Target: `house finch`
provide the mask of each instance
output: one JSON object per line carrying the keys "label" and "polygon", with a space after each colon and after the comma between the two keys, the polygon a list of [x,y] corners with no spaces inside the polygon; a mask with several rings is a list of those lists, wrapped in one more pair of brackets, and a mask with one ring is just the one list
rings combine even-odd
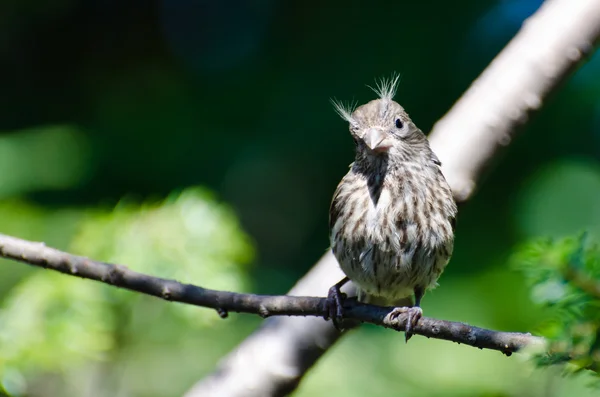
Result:
{"label": "house finch", "polygon": [[397,306],[392,313],[394,317],[407,312],[406,340],[410,339],[412,330],[422,315],[420,303],[425,291],[437,286],[437,281],[448,262],[453,250],[455,217],[457,210],[451,190],[442,173],[440,161],[431,149],[425,135],[411,120],[403,107],[393,100],[398,80],[398,76],[380,82],[374,90],[380,97],[352,110],[334,101],[335,109],[349,124],[349,129],[356,146],[355,160],[335,191],[330,209],[330,239],[332,250],[347,277],[331,289],[329,294],[330,316],[335,322],[342,317],[340,287],[350,278],[358,288],[358,301],[387,306]]}

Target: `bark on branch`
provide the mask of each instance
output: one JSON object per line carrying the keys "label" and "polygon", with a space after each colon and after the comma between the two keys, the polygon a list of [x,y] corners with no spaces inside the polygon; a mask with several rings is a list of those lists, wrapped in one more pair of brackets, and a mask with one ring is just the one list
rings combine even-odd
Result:
{"label": "bark on branch", "polygon": [[[32,242],[0,234],[0,256],[29,264],[96,281],[168,300],[219,310],[256,314],[265,317],[280,315],[295,316],[310,316],[325,317],[328,312],[325,298],[302,296],[272,296],[238,293],[212,290],[189,284],[183,284],[173,280],[164,279],[133,271],[124,266],[100,262],[47,247],[42,243]],[[443,339],[476,347],[497,350],[509,355],[531,344],[543,343],[543,339],[526,334],[494,331],[470,326],[466,324],[428,318],[421,318],[413,333],[432,338]],[[347,299],[345,318],[387,327],[400,331],[404,331],[406,316],[402,315],[393,319],[389,314],[393,308],[388,308],[363,304]]]}

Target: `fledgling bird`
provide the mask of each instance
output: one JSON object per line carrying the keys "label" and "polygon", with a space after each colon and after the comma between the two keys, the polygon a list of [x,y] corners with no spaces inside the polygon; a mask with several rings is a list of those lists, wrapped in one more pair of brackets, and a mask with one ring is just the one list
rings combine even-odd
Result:
{"label": "fledgling bird", "polygon": [[331,316],[334,321],[342,316],[339,287],[351,279],[358,288],[358,301],[387,306],[397,306],[392,315],[407,313],[406,340],[410,338],[414,327],[422,315],[421,300],[426,290],[437,286],[437,281],[450,259],[453,249],[455,220],[457,209],[451,190],[442,173],[440,162],[432,150],[425,135],[411,120],[403,107],[393,100],[399,76],[394,76],[389,80],[382,80],[374,90],[380,97],[353,110],[333,101],[336,110],[349,124],[349,129],[356,146],[356,157],[335,191],[330,208],[330,240],[332,250],[347,277],[331,289],[329,295]]}

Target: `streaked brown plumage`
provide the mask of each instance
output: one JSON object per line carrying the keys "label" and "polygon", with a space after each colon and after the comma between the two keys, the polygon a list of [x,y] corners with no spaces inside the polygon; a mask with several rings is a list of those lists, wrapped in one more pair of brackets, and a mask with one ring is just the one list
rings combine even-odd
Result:
{"label": "streaked brown plumage", "polygon": [[452,254],[454,238],[454,223],[457,210],[451,190],[442,174],[440,162],[430,148],[427,138],[413,123],[401,105],[393,101],[398,77],[382,82],[375,91],[380,97],[359,107],[353,112],[336,103],[337,112],[350,124],[350,131],[356,145],[355,161],[336,189],[330,209],[330,237],[332,250],[345,274],[359,289],[359,301],[382,305],[413,306],[412,295],[416,300],[412,309],[399,309],[398,313],[408,311],[407,339],[412,328],[421,315],[420,301],[426,289],[434,288]]}

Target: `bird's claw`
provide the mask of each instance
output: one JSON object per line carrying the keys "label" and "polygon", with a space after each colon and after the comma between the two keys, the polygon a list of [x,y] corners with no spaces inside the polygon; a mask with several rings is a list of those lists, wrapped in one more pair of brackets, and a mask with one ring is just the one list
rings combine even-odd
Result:
{"label": "bird's claw", "polygon": [[413,333],[413,329],[417,324],[419,320],[423,314],[421,307],[417,306],[411,307],[396,307],[389,313],[390,319],[394,320],[399,316],[406,313],[407,317],[405,329],[405,341],[407,342],[412,337]]}
{"label": "bird's claw", "polygon": [[343,301],[347,296],[343,293],[342,293],[338,284],[336,284],[329,289],[327,299],[327,315],[326,319],[331,319],[333,324],[337,330],[341,330],[340,325],[343,318]]}

